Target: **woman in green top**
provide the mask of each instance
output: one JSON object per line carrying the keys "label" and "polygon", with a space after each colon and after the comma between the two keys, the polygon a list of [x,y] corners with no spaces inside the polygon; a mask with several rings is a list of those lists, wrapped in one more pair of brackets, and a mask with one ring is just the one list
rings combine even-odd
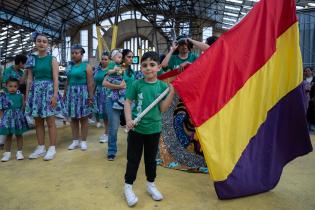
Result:
{"label": "woman in green top", "polygon": [[122,56],[123,64],[125,68],[125,69],[124,73],[123,78],[126,83],[126,89],[130,88],[132,84],[135,80],[135,73],[133,69],[131,68],[132,60],[133,55],[134,55],[132,51],[128,49],[124,49],[122,52]]}
{"label": "woman in green top", "polygon": [[[170,111],[163,116],[162,124],[164,125],[162,135],[162,140],[159,145],[160,149],[159,154],[160,159],[158,160],[161,165],[167,167],[181,170],[197,172],[208,173],[208,170],[205,164],[200,144],[196,136],[194,126],[191,122],[187,111],[183,103],[177,95],[174,99],[173,104]],[[202,51],[206,50],[216,41],[217,37],[211,37],[207,38],[206,43],[200,42],[187,37],[178,40],[178,46],[173,44],[171,51],[168,56],[177,48],[181,52],[184,45],[189,43]],[[186,63],[182,63],[182,67],[184,67]],[[172,118],[172,121],[168,120]],[[168,63],[172,63],[171,61]]]}
{"label": "woman in green top", "polygon": [[194,62],[198,57],[198,55],[190,51],[193,46],[192,42],[187,42],[187,37],[185,36],[179,36],[176,42],[173,43],[168,54],[166,55],[161,64],[163,68],[164,71],[167,71],[177,69],[177,68],[182,71],[186,66]]}
{"label": "woman in green top", "polygon": [[[134,55],[132,51],[128,49],[124,49],[122,52],[122,56],[123,64],[125,67],[124,76],[123,74],[123,79],[126,83],[126,91],[130,88],[135,80],[136,80],[135,71],[131,68],[132,60],[133,55]],[[125,126],[126,125],[125,118],[123,110],[120,116],[120,124],[121,126]]]}
{"label": "woman in green top", "polygon": [[[91,67],[89,64],[82,62],[83,54],[86,52],[80,44],[74,44],[71,51],[73,65],[68,66],[67,75],[68,76],[64,94],[67,114],[67,117],[71,118],[71,126],[73,141],[71,145],[67,149],[72,150],[78,147],[80,147],[83,151],[87,150],[87,145],[86,141],[88,132],[88,116],[96,111],[96,109],[93,105],[93,90],[94,86],[93,77],[93,72]],[[82,134],[80,136],[80,129]],[[81,123],[81,130],[80,128]]]}
{"label": "woman in green top", "polygon": [[[57,131],[55,121],[55,115],[64,114],[64,108],[61,97],[58,94],[58,64],[57,60],[47,53],[48,45],[48,39],[44,34],[34,33],[34,37],[35,45],[38,51],[38,55],[31,55],[32,63],[28,70],[28,75],[26,95],[27,101],[25,110],[28,115],[34,117],[35,121],[36,134],[38,143],[36,150],[28,157],[32,160],[45,155],[44,160],[49,160],[53,159],[56,153],[55,146],[56,145]],[[50,146],[46,154],[44,136],[45,138],[45,130],[44,123],[45,119],[48,126],[49,137],[50,141]]]}
{"label": "woman in green top", "polygon": [[103,134],[99,137],[99,142],[102,143],[106,143],[108,140],[108,127],[107,114],[105,106],[106,102],[106,89],[102,84],[106,74],[107,74],[108,69],[107,68],[110,60],[109,59],[109,52],[104,52],[102,55],[100,64],[97,68],[94,76],[95,86],[96,84],[94,96],[95,103],[97,107],[97,113],[95,113],[96,118],[97,122],[97,127],[100,127],[99,119],[103,119],[105,130]]}
{"label": "woman in green top", "polygon": [[[121,105],[117,103],[119,101],[120,104],[122,98],[124,101],[124,94],[118,94],[124,92],[126,87],[126,83],[123,79],[123,76],[120,72],[121,68],[120,69],[120,64],[122,60],[122,54],[116,49],[111,52],[111,58],[115,63],[111,65],[112,61],[109,65],[108,69],[108,75],[104,78],[103,85],[107,88],[106,97],[107,95],[106,102],[106,108],[108,116],[108,129],[109,133],[108,138],[108,149],[107,156],[108,160],[112,161],[115,159],[117,151],[117,134],[119,126],[120,120],[121,111],[124,105],[122,103]],[[113,97],[117,95],[119,97]],[[118,106],[115,105],[120,105]]]}

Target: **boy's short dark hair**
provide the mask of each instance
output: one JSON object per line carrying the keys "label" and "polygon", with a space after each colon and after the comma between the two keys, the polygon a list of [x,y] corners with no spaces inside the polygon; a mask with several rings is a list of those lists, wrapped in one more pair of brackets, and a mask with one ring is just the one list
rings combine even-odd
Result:
{"label": "boy's short dark hair", "polygon": [[6,85],[7,84],[10,82],[16,82],[19,86],[19,80],[13,77],[9,77],[6,81]]}
{"label": "boy's short dark hair", "polygon": [[15,58],[15,65],[21,64],[19,63],[25,64],[27,60],[27,57],[24,55],[17,55]]}
{"label": "boy's short dark hair", "polygon": [[149,51],[145,53],[144,53],[141,59],[141,63],[146,60],[149,59],[154,61],[158,63],[159,65],[160,63],[160,61],[159,54],[153,51]]}

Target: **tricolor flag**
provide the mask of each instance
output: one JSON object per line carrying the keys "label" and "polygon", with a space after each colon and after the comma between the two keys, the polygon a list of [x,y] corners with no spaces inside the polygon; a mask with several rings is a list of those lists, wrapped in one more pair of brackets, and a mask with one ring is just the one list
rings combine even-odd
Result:
{"label": "tricolor flag", "polygon": [[183,72],[173,83],[175,88],[184,102],[195,125],[209,170],[209,173],[213,180],[217,194],[220,199],[226,199],[255,194],[267,191],[275,187],[279,180],[284,166],[290,161],[297,157],[308,153],[312,151],[305,115],[302,86],[302,63],[299,46],[299,36],[295,5],[295,0],[261,0],[241,22],[219,38],[206,52]]}

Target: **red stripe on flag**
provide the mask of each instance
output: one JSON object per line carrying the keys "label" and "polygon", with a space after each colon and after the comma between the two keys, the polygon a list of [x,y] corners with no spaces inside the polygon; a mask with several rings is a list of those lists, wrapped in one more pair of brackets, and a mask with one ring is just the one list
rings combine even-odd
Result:
{"label": "red stripe on flag", "polygon": [[178,69],[174,69],[174,70],[164,73],[158,76],[158,79],[161,80],[168,79],[168,78],[176,76],[182,72]]}
{"label": "red stripe on flag", "polygon": [[228,32],[222,35],[214,44],[180,75],[177,78],[173,83],[177,91],[185,103],[195,125],[199,126],[215,114],[242,88],[246,81],[262,67],[269,59],[276,50],[276,39],[297,21],[296,15],[295,4],[294,0],[261,0],[242,21]]}

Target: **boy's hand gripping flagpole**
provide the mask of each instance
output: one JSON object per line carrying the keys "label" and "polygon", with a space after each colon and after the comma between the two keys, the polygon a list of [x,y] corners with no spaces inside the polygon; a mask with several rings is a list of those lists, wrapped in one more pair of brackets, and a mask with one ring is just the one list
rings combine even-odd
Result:
{"label": "boy's hand gripping flagpole", "polygon": [[134,125],[136,126],[142,118],[145,115],[157,104],[167,95],[170,89],[169,87],[157,98],[142,112],[132,121],[134,121]]}

